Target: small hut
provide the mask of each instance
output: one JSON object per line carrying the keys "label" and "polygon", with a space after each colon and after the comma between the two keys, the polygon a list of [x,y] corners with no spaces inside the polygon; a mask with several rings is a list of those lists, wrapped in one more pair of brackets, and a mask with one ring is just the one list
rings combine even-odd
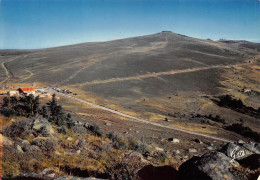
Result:
{"label": "small hut", "polygon": [[20,94],[27,95],[31,95],[29,94],[35,95],[35,89],[32,87],[22,87],[24,88],[19,88],[18,91]]}

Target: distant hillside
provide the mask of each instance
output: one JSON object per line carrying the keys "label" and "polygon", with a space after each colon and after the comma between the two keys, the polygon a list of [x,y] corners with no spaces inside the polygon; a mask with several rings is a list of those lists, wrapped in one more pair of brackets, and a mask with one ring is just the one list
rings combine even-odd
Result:
{"label": "distant hillside", "polygon": [[[62,89],[68,89],[73,92],[72,96],[127,114],[150,121],[166,125],[207,134],[211,134],[221,137],[230,136],[230,132],[223,129],[224,124],[217,124],[207,117],[219,117],[228,124],[243,122],[255,131],[259,132],[260,125],[258,119],[229,108],[219,107],[213,100],[222,95],[231,95],[240,100],[248,107],[259,108],[260,93],[259,70],[260,44],[244,41],[221,40],[217,41],[198,39],[170,32],[162,32],[156,34],[104,42],[87,43],[51,48],[35,50],[0,50],[0,86],[5,84],[17,86],[34,83],[39,86],[58,87]],[[75,104],[67,99],[65,103],[69,111],[88,117],[93,117],[93,121],[103,123],[108,117],[101,118],[100,110],[89,109],[81,104]],[[249,89],[250,93],[243,93],[241,89]]]}
{"label": "distant hillside", "polygon": [[45,49],[26,51],[17,51],[13,50],[5,51],[0,51],[1,56],[0,61],[5,61],[6,66],[11,71],[15,78],[28,75],[28,71],[34,75],[24,81],[26,82],[37,82],[39,81],[54,84],[71,84],[89,82],[96,80],[101,80],[139,75],[156,72],[161,72],[207,66],[222,64],[232,64],[242,62],[250,56],[256,53],[255,49],[259,51],[259,44],[245,42],[231,43],[197,39],[180,35],[170,32],[164,32],[156,34],[132,38],[96,43],[86,43],[68,46]]}

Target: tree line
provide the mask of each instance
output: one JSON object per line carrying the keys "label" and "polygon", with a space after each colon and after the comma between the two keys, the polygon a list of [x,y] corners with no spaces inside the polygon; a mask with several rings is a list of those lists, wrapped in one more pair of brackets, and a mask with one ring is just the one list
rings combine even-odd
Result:
{"label": "tree line", "polygon": [[70,113],[66,113],[62,106],[63,105],[58,104],[55,93],[54,95],[53,93],[51,101],[49,101],[46,105],[40,106],[40,100],[39,96],[34,97],[34,95],[31,95],[20,97],[13,96],[9,97],[5,97],[3,98],[3,102],[0,111],[0,113],[6,117],[19,116],[28,117],[28,118],[32,117],[41,116],[44,118],[60,127],[59,131],[62,133],[66,133],[66,129],[71,127],[75,125]]}

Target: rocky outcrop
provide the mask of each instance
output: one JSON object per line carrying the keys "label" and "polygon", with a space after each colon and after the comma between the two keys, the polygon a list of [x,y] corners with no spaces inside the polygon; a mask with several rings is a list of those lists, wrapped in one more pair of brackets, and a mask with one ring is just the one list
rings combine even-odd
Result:
{"label": "rocky outcrop", "polygon": [[211,180],[209,179],[218,180],[226,179],[233,180],[237,180],[237,179],[229,170],[229,169],[234,167],[234,168],[239,166],[239,163],[226,156],[226,155],[220,152],[209,152],[211,153],[207,153],[200,157],[194,157],[182,164],[179,169],[179,179],[200,180]]}
{"label": "rocky outcrop", "polygon": [[50,153],[50,152],[54,152],[56,147],[56,143],[58,143],[54,140],[53,139],[53,138],[42,137],[38,137],[34,139],[33,138],[32,145],[34,145],[38,147],[45,152]]}
{"label": "rocky outcrop", "polygon": [[39,118],[37,119],[35,119],[32,125],[32,129],[33,129],[36,135],[36,136],[40,136],[47,137],[52,136],[54,133],[54,131],[51,124],[50,123],[47,119]]}
{"label": "rocky outcrop", "polygon": [[142,169],[138,171],[138,176],[143,180],[177,180],[177,170],[170,166],[157,166],[157,167],[152,165],[148,165],[142,168]]}
{"label": "rocky outcrop", "polygon": [[254,153],[259,154],[260,154],[260,143],[250,142],[246,143],[245,144],[244,142],[243,147]]}
{"label": "rocky outcrop", "polygon": [[101,179],[93,177],[86,177],[88,178],[78,177],[69,176],[65,175],[67,176],[63,176],[53,179],[56,180],[104,180],[106,179]]}
{"label": "rocky outcrop", "polygon": [[221,152],[213,152],[207,153],[199,157],[194,156],[194,157],[187,161],[182,164],[179,169],[178,176],[179,180],[184,180],[188,179],[193,180],[218,180],[227,179],[231,180],[244,179],[251,179],[257,175],[257,172],[260,172],[260,157],[259,153],[260,147],[259,143],[250,142],[246,143],[241,141],[238,143],[227,143],[221,150]]}
{"label": "rocky outcrop", "polygon": [[223,147],[221,151],[229,157],[233,159],[240,160],[238,159],[242,159],[254,153],[252,153],[252,152],[242,146],[239,145],[234,143],[229,143],[227,144]]}
{"label": "rocky outcrop", "polygon": [[3,134],[0,134],[0,138],[3,146],[12,146],[14,143],[11,139],[7,137],[2,135]]}

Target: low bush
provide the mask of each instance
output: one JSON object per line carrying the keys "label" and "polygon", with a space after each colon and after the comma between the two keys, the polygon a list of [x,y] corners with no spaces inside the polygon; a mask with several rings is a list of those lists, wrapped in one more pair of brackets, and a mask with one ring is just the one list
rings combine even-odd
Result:
{"label": "low bush", "polygon": [[164,152],[157,152],[157,155],[160,162],[164,163],[167,157],[167,154]]}
{"label": "low bush", "polygon": [[230,125],[226,127],[225,128],[230,131],[232,131],[245,137],[251,138],[252,139],[258,142],[260,142],[260,133],[254,132],[251,128],[243,126],[244,125],[240,123],[236,123],[231,125]]}
{"label": "low bush", "polygon": [[[204,115],[198,114],[195,116],[192,117],[195,118],[193,117],[200,118],[206,118],[216,122],[219,122],[223,124],[227,124],[226,123],[225,119],[222,118],[218,115],[217,114],[214,118],[211,114],[207,115]],[[204,121],[203,119],[202,123],[206,123],[205,119]]]}
{"label": "low bush", "polygon": [[229,107],[234,109],[241,108],[245,105],[243,103],[240,99],[236,100],[238,99],[232,99],[234,98],[230,95],[224,95],[219,97],[218,105],[224,107]]}
{"label": "low bush", "polygon": [[226,124],[226,123],[225,119],[222,118],[218,115],[217,114],[214,118],[211,114],[208,116],[204,116],[207,118],[213,121],[223,123],[221,124]]}
{"label": "low bush", "polygon": [[102,135],[102,131],[101,131],[99,126],[97,125],[90,125],[90,127],[89,125],[87,129],[93,134],[99,137],[103,136]]}
{"label": "low bush", "polygon": [[29,134],[32,133],[31,127],[32,121],[28,119],[23,119],[25,120],[22,120],[14,122],[9,126],[4,129],[3,132],[4,135],[10,137],[21,137]]}
{"label": "low bush", "polygon": [[47,153],[51,153],[55,151],[56,143],[52,140],[48,138],[37,138],[33,140],[32,145],[36,145],[37,146],[45,152]]}
{"label": "low bush", "polygon": [[87,129],[84,127],[80,125],[75,125],[71,128],[74,133],[79,134],[83,134],[87,132]]}
{"label": "low bush", "polygon": [[129,137],[128,140],[128,149],[136,151],[138,149],[139,145],[136,139],[132,137]]}
{"label": "low bush", "polygon": [[150,151],[148,149],[146,144],[145,143],[141,143],[138,148],[137,151],[137,152],[141,153],[144,157],[148,157],[150,155]]}
{"label": "low bush", "polygon": [[116,149],[120,149],[123,150],[127,149],[127,145],[125,141],[121,138],[120,138],[116,135],[113,133],[109,133],[107,136],[108,138],[112,140],[113,147]]}
{"label": "low bush", "polygon": [[216,104],[222,107],[229,108],[234,110],[240,113],[246,114],[253,117],[260,118],[260,113],[259,109],[260,108],[256,109],[252,107],[247,106],[241,101],[243,100],[233,98],[231,95],[225,95],[218,97],[220,99],[216,101],[214,100]]}
{"label": "low bush", "polygon": [[18,115],[18,114],[15,110],[7,108],[2,108],[1,110],[0,108],[0,113],[6,117],[9,117]]}

